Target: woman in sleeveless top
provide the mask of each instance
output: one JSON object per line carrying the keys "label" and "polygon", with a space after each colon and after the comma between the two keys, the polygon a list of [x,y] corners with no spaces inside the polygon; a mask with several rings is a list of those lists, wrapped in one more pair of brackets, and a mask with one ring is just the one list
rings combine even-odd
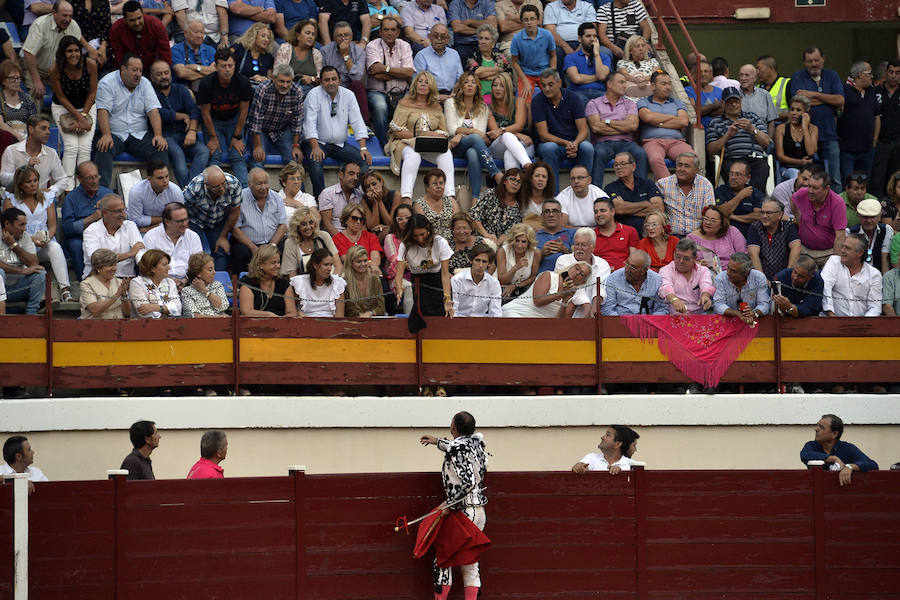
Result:
{"label": "woman in sleeveless top", "polygon": [[525,168],[531,164],[535,153],[535,147],[533,141],[525,132],[528,111],[523,98],[515,96],[512,81],[508,73],[502,72],[494,77],[491,83],[490,104],[498,129],[487,132],[492,141],[490,151],[495,159],[504,159],[504,171],[514,168]]}
{"label": "woman in sleeveless top", "polygon": [[276,55],[275,64],[289,64],[294,71],[294,78],[303,91],[304,99],[312,88],[319,84],[319,74],[324,64],[322,54],[315,46],[318,29],[315,20],[299,21],[289,32],[285,43],[280,46]]}
{"label": "woman in sleeveless top", "polygon": [[812,161],[818,145],[818,127],[810,122],[810,101],[806,96],[796,95],[791,99],[788,123],[779,124],[775,131],[775,154],[780,166],[782,180],[796,177],[801,167]]}
{"label": "woman in sleeveless top", "polygon": [[530,318],[562,318],[571,316],[568,307],[568,302],[574,293],[576,287],[584,283],[591,271],[591,267],[587,263],[577,262],[561,272],[545,271],[539,275],[532,286],[522,296],[511,301],[503,306],[503,317]]}
{"label": "woman in sleeveless top", "polygon": [[499,248],[497,255],[497,276],[502,286],[504,303],[508,302],[522,294],[534,281],[537,276],[541,261],[541,254],[537,247],[536,237],[533,228],[523,223],[518,223],[511,228],[509,232],[508,241]]}
{"label": "woman in sleeveless top", "polygon": [[77,165],[90,159],[94,134],[96,127],[96,108],[95,101],[98,83],[98,66],[94,60],[83,55],[79,41],[71,36],[65,36],[59,44],[56,55],[56,62],[50,69],[50,81],[54,94],[51,112],[54,119],[60,126],[60,133],[64,145],[61,160],[68,179],[67,191],[73,190],[75,182],[75,170]]}
{"label": "woman in sleeveless top", "polygon": [[241,316],[258,317],[274,317],[279,316],[296,317],[297,313],[294,290],[290,286],[289,280],[280,274],[281,262],[277,247],[271,244],[265,244],[258,247],[250,262],[247,275],[240,280],[239,304]]}
{"label": "woman in sleeveless top", "polygon": [[274,53],[276,49],[273,33],[266,23],[255,23],[241,36],[237,39],[233,47],[236,72],[243,74],[256,86],[268,80],[275,63]]}

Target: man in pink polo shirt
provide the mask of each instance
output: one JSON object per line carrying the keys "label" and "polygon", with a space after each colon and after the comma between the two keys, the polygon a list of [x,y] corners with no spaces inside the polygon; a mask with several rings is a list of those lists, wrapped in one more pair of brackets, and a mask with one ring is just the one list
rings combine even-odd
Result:
{"label": "man in pink polo shirt", "polygon": [[799,233],[803,253],[808,255],[815,260],[821,269],[832,255],[840,254],[841,245],[846,237],[847,217],[844,203],[840,196],[830,189],[830,177],[823,169],[810,175],[807,187],[800,189],[791,196],[791,206]]}
{"label": "man in pink polo shirt", "polygon": [[201,457],[191,468],[188,474],[187,479],[208,479],[223,478],[223,468],[219,465],[227,456],[227,438],[225,432],[221,430],[209,430],[204,433],[201,439]]}
{"label": "man in pink polo shirt", "polygon": [[594,161],[591,177],[602,188],[603,177],[607,164],[619,152],[630,152],[635,160],[637,176],[647,178],[648,164],[646,153],[635,141],[635,133],[639,127],[638,112],[635,102],[625,97],[627,81],[622,73],[615,71],[607,75],[606,82],[607,89],[605,95],[590,100],[585,109],[585,114],[592,135],[591,141],[594,145]]}

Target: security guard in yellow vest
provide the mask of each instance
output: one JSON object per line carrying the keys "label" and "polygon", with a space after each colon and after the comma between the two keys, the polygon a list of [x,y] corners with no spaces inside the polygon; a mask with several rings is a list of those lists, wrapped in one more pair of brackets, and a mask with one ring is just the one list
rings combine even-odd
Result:
{"label": "security guard in yellow vest", "polygon": [[758,85],[768,91],[772,97],[774,105],[779,115],[778,121],[787,121],[790,98],[788,96],[790,78],[779,76],[777,70],[777,64],[774,58],[765,54],[757,59],[757,67],[759,80]]}

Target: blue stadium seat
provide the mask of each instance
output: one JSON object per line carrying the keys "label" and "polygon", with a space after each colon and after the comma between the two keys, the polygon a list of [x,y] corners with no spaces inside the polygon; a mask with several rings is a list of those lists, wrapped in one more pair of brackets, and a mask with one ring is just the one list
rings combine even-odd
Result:
{"label": "blue stadium seat", "polygon": [[51,125],[49,138],[46,145],[51,148],[57,149],[56,150],[61,159],[63,152],[61,138],[58,127],[55,125]]}
{"label": "blue stadium seat", "polygon": [[215,280],[221,282],[225,289],[230,305],[233,305],[233,291],[231,277],[230,273],[226,271],[217,271],[215,276]]}

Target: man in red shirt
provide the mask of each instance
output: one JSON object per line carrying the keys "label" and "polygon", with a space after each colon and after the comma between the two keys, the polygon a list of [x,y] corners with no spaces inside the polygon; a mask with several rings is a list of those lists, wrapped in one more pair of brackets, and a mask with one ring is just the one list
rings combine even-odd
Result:
{"label": "man in red shirt", "polygon": [[224,478],[223,469],[219,464],[226,458],[227,450],[227,438],[225,432],[221,430],[209,430],[204,433],[201,439],[201,457],[191,468],[188,474],[187,479],[205,479]]}
{"label": "man in red shirt", "polygon": [[629,254],[630,248],[636,248],[639,241],[638,232],[632,227],[615,221],[615,208],[612,200],[608,198],[599,198],[594,201],[594,216],[596,225],[595,232],[597,237],[594,251],[594,255],[598,256],[606,260],[613,271],[622,268]]}
{"label": "man in red shirt", "polygon": [[129,0],[123,7],[123,18],[114,23],[110,29],[109,38],[109,44],[113,54],[110,62],[111,66],[118,66],[121,59],[126,53],[133,53],[141,58],[145,69],[145,75],[149,74],[150,67],[156,60],[162,60],[172,65],[172,58],[168,35],[165,27],[159,19],[151,15],[145,15],[140,3],[135,0]]}

